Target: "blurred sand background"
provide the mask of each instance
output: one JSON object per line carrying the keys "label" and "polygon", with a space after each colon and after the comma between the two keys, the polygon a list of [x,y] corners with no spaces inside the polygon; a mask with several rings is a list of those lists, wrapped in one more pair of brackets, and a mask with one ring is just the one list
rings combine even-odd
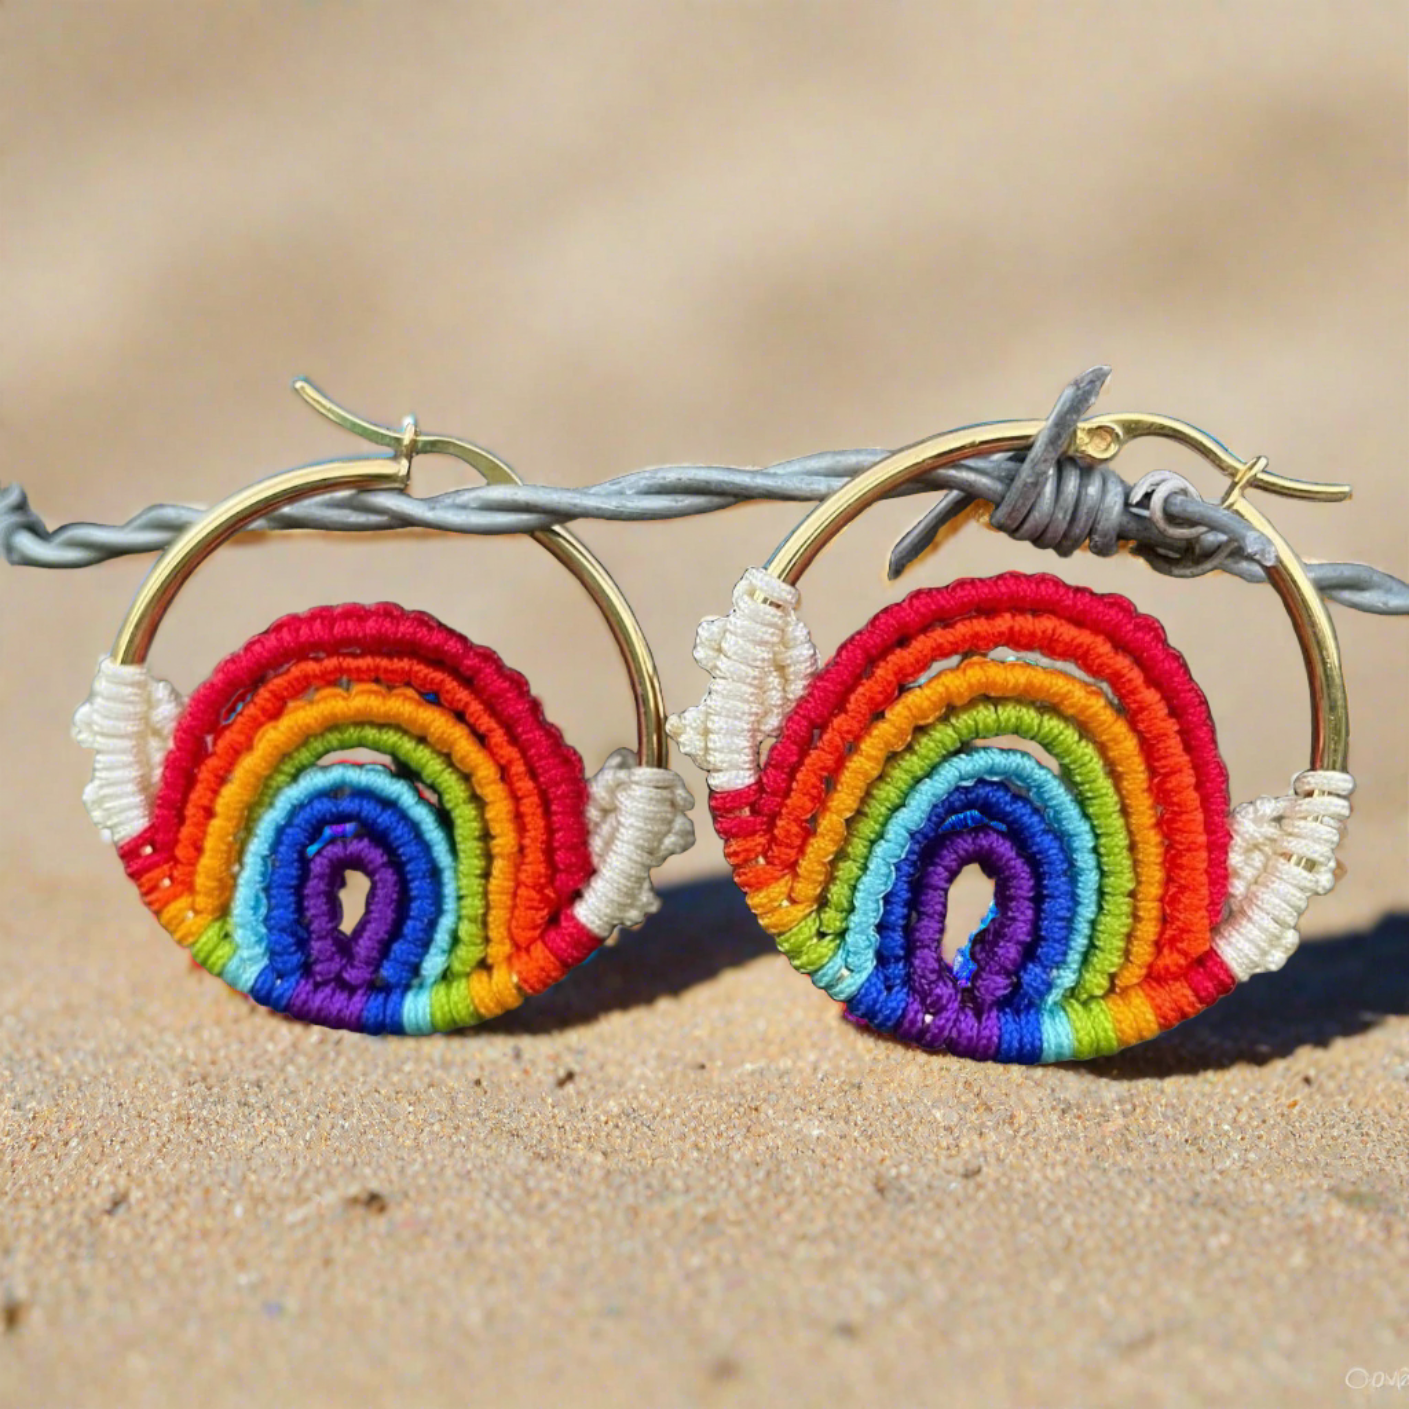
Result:
{"label": "blurred sand background", "polygon": [[[903,444],[958,423],[1044,413],[1066,379],[1097,360],[1116,367],[1103,407],[1169,411],[1298,476],[1353,480],[1353,505],[1265,504],[1304,552],[1406,571],[1406,6],[1402,3],[495,4],[197,4],[8,0],[0,11],[0,478],[21,481],[47,520],[120,520],[152,500],[212,501],[255,477],[352,448],[285,390],[300,372],[366,415],[479,439],[533,480],[574,486],[654,462],[760,463],[820,448]],[[79,803],[88,763],[66,729],[147,561],[67,575],[0,569],[0,960],[0,1404],[348,1404],[1315,1405],[1369,1401],[1345,1376],[1409,1366],[1409,884],[1406,624],[1337,611],[1351,687],[1358,791],[1344,885],[1309,916],[1309,943],[1288,967],[1157,1043],[1087,1069],[984,1069],[912,1054],[852,1032],[756,933],[727,885],[702,804],[699,847],[660,878],[677,888],[661,917],[514,1017],[464,1038],[411,1042],[331,1035],[268,1018],[193,970],[143,913]],[[389,597],[436,612],[524,669],[590,768],[630,736],[629,699],[604,631],[568,580],[526,542],[355,540],[230,549],[205,569],[167,622],[153,662],[184,688],[275,615],[319,602]],[[1272,594],[1226,578],[1171,585],[1134,562],[1076,559],[1060,570],[1160,614],[1212,700],[1237,798],[1280,788],[1306,758],[1306,704],[1296,649]],[[699,698],[692,634],[799,512],[772,506],[664,526],[584,528],[639,609],[675,709]],[[915,503],[874,510],[807,579],[807,618],[829,648],[890,597],[881,569]],[[1057,562],[972,530],[914,580]],[[417,462],[422,492],[455,483],[453,467]]]}

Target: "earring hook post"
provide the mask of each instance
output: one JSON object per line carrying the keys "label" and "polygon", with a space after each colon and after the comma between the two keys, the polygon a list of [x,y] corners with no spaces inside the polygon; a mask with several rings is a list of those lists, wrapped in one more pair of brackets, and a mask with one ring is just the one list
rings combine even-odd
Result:
{"label": "earring hook post", "polygon": [[361,417],[335,402],[305,377],[293,379],[292,388],[299,397],[318,414],[339,427],[364,440],[390,450],[405,454],[407,425],[413,430],[412,442],[414,446],[415,417],[409,418],[400,429],[384,426]]}

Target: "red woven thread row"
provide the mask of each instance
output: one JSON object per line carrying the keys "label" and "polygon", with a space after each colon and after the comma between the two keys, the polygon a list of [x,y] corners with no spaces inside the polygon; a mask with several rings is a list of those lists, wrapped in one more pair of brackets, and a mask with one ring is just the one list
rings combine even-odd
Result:
{"label": "red woven thread row", "polygon": [[592,871],[586,828],[586,785],[580,759],[548,721],[523,676],[505,665],[492,650],[472,643],[425,613],[408,612],[393,604],[353,605],[320,608],[283,618],[223,661],[191,698],[176,728],[154,810],[153,824],[124,849],[136,862],[149,847],[169,855],[177,839],[181,807],[194,775],[226,727],[230,711],[265,680],[318,656],[409,656],[425,664],[444,667],[488,707],[527,763],[530,780],[541,795],[551,821],[552,847],[559,859],[556,882],[560,902],[570,902]]}
{"label": "red woven thread row", "polygon": [[513,933],[541,954],[541,974],[520,950],[524,980],[550,982],[562,973],[553,949],[580,954],[584,941],[574,920],[548,948],[540,951],[544,925],[576,897],[593,871],[586,829],[586,787],[580,760],[545,717],[522,676],[504,665],[494,652],[469,642],[430,617],[384,604],[322,608],[280,620],[222,663],[192,697],[179,722],[156,799],[152,825],[120,850],[129,871],[145,892],[177,866],[188,885],[200,856],[196,839],[203,835],[227,775],[262,726],[278,716],[289,702],[336,679],[373,680],[392,688],[404,685],[437,698],[476,732],[501,770],[514,801],[523,844],[521,880],[515,891]]}
{"label": "red woven thread row", "polygon": [[[814,739],[884,653],[935,623],[956,623],[967,616],[1011,612],[1020,616],[1047,611],[1106,640],[1127,654],[1170,707],[1192,766],[1206,840],[1209,886],[1204,900],[1211,925],[1219,918],[1227,887],[1228,820],[1227,773],[1220,757],[1206,699],[1189,675],[1182,657],[1169,645],[1159,622],[1138,612],[1127,599],[1071,586],[1052,576],[1010,573],[987,579],[963,579],[944,588],[921,590],[883,611],[844,644],[791,713],[771,751],[760,784],[713,797],[712,808],[735,838],[765,834],[791,791],[795,772],[815,747]],[[728,821],[746,810],[756,813],[756,827]]]}
{"label": "red woven thread row", "polygon": [[332,655],[298,662],[256,690],[234,721],[217,736],[212,751],[198,769],[181,808],[172,879],[179,886],[191,889],[204,845],[204,838],[227,778],[265,726],[282,716],[289,703],[316,689],[345,679],[353,684],[371,680],[389,688],[409,687],[419,694],[434,694],[444,707],[464,720],[483,741],[511,791],[522,844],[521,866],[514,896],[514,929],[518,934],[537,933],[559,906],[556,884],[563,866],[582,861],[581,855],[554,855],[546,801],[529,767],[502,725],[460,679],[443,669],[406,657]]}
{"label": "red woven thread row", "polygon": [[[826,801],[828,782],[845,763],[847,748],[929,663],[958,654],[986,653],[998,644],[1021,650],[1039,650],[1052,659],[1068,660],[1113,687],[1140,739],[1158,812],[1157,823],[1165,844],[1164,920],[1158,954],[1131,957],[1140,961],[1121,982],[1129,983],[1142,975],[1147,962],[1156,976],[1177,971],[1209,945],[1209,883],[1206,829],[1192,769],[1176,725],[1163,700],[1131,660],[1098,635],[1051,616],[1003,613],[930,628],[881,657],[831,719],[795,774],[773,822],[764,864],[747,872],[751,885],[765,886],[792,869],[813,834],[809,820]],[[765,798],[770,805],[777,798],[771,773],[765,769]]]}
{"label": "red woven thread row", "polygon": [[563,911],[550,928],[527,949],[516,952],[513,962],[514,977],[520,989],[527,997],[537,994],[560,980],[568,970],[584,960],[604,943],[603,939],[585,927],[571,909]]}

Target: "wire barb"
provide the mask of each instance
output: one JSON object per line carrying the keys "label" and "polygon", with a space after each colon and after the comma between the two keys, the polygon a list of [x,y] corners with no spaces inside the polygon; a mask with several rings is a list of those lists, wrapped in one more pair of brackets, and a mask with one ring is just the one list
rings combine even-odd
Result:
{"label": "wire barb", "polygon": [[[1094,404],[1110,375],[1110,366],[1098,365],[1081,374],[1064,388],[1042,430],[1025,455],[990,514],[990,526],[1067,556],[1089,538],[1093,551],[1105,556],[1114,553],[1121,503],[1107,473],[1064,456],[1079,423]],[[976,496],[952,489],[915,525],[898,540],[889,558],[888,579],[897,579],[935,544],[940,532],[969,508]]]}

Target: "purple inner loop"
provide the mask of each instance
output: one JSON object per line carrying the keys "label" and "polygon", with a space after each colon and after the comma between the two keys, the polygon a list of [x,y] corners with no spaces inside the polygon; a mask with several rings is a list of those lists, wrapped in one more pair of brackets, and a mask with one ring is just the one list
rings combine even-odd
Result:
{"label": "purple inner loop", "polygon": [[[309,864],[303,908],[309,934],[308,976],[317,984],[337,980],[355,990],[373,987],[396,930],[402,906],[403,883],[391,858],[376,841],[364,834],[333,837],[318,850]],[[341,894],[349,873],[362,872],[370,882],[364,913],[350,933],[343,932]]]}

